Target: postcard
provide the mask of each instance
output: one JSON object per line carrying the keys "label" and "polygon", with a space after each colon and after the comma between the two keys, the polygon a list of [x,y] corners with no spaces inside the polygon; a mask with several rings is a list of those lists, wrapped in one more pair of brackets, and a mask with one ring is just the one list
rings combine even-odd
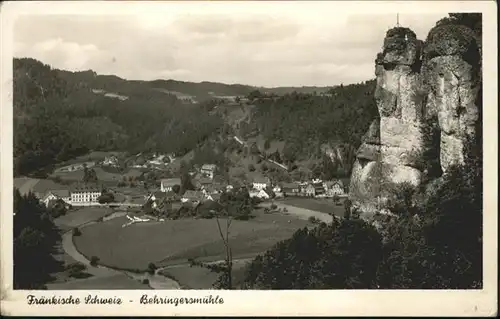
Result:
{"label": "postcard", "polygon": [[497,312],[497,57],[496,4],[492,1],[6,1],[1,4],[1,259],[1,315],[101,316],[105,315],[162,316],[495,316]]}

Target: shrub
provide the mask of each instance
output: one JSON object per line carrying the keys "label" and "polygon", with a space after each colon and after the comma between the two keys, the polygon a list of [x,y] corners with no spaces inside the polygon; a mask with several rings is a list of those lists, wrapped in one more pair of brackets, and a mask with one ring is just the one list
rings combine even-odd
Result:
{"label": "shrub", "polygon": [[317,224],[319,221],[319,219],[315,218],[317,217],[311,216],[308,218],[308,221],[314,224]]}
{"label": "shrub", "polygon": [[81,264],[82,263],[74,262],[76,263],[69,264],[66,268],[67,271],[69,276],[75,278],[80,278],[84,277],[84,273],[82,272],[86,269],[85,265]]}
{"label": "shrub", "polygon": [[100,259],[96,256],[92,256],[90,260],[90,265],[94,267],[97,267],[99,260]]}
{"label": "shrub", "polygon": [[72,235],[75,236],[80,236],[81,234],[81,230],[80,232],[79,228],[75,228],[77,227],[73,228]]}
{"label": "shrub", "polygon": [[149,279],[144,279],[143,278],[142,283],[148,285],[149,283]]}
{"label": "shrub", "polygon": [[154,274],[157,268],[157,266],[153,263],[152,262],[148,264],[148,271],[150,274]]}
{"label": "shrub", "polygon": [[273,204],[269,207],[273,210],[277,209],[277,205],[275,204]]}

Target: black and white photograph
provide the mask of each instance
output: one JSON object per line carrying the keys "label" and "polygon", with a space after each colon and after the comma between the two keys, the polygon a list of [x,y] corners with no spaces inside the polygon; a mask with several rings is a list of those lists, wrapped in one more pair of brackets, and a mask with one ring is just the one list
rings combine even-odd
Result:
{"label": "black and white photograph", "polygon": [[[160,291],[209,290],[215,296],[218,291],[335,290],[446,290],[480,291],[493,280],[485,278],[485,268],[496,265],[496,248],[486,250],[484,217],[497,212],[484,210],[485,178],[497,178],[483,169],[483,144],[496,152],[496,143],[488,142],[496,132],[486,133],[483,103],[484,54],[493,55],[484,48],[484,10],[413,10],[387,6],[381,11],[335,10],[337,1],[311,2],[308,11],[302,1],[257,3],[247,2],[154,2],[141,4],[111,1],[108,11],[69,11],[45,10],[17,14],[11,22],[11,108],[1,121],[11,121],[12,155],[2,149],[2,176],[12,174],[12,186],[2,178],[2,232],[7,222],[12,232],[11,284],[2,283],[2,289],[38,291],[74,293],[81,291],[146,291],[150,303],[160,303]],[[488,190],[496,206],[496,183]],[[101,303],[99,295],[89,296],[89,303]],[[32,303],[45,304],[44,297],[32,297]],[[7,197],[12,198],[9,212],[4,204]],[[489,241],[498,235],[489,229]]]}

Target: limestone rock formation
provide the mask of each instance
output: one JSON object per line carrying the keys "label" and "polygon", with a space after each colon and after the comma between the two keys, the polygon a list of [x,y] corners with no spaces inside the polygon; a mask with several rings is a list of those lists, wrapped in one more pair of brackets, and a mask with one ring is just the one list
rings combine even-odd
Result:
{"label": "limestone rock formation", "polygon": [[478,118],[478,98],[480,98],[480,55],[474,32],[462,25],[437,25],[431,30],[425,44],[416,38],[415,33],[407,28],[396,27],[387,32],[382,49],[375,61],[375,72],[377,79],[375,98],[380,117],[372,123],[359,148],[352,172],[349,196],[354,206],[361,210],[365,216],[383,208],[384,199],[387,195],[385,191],[395,184],[407,183],[416,187],[430,178],[439,177],[449,166],[463,161],[463,153],[466,140],[476,133]]}
{"label": "limestone rock formation", "polygon": [[414,32],[406,28],[394,28],[387,32],[382,51],[377,57],[375,71],[377,78],[377,84],[375,94],[376,103],[379,111],[380,119],[371,125],[358,152],[351,179],[351,189],[353,202],[365,211],[374,211],[378,204],[378,199],[384,196],[384,183],[398,183],[407,182],[417,186],[421,183],[423,169],[421,159],[423,155],[426,135],[423,129],[424,123],[424,96],[421,91],[422,83],[420,71],[422,60],[422,41],[418,40]]}
{"label": "limestone rock formation", "polygon": [[428,90],[427,107],[430,115],[436,116],[441,133],[440,158],[442,170],[446,171],[451,165],[463,162],[464,145],[469,137],[474,137],[477,130],[476,126],[478,119],[478,107],[476,101],[480,93],[481,85],[479,78],[479,71],[480,55],[478,45],[472,30],[464,26],[456,25],[443,25],[434,28],[429,34],[425,50],[426,59],[423,69]]}

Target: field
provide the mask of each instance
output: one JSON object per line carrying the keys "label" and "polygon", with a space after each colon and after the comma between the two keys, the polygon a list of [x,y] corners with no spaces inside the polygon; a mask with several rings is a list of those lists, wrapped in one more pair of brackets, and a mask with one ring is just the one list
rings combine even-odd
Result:
{"label": "field", "polygon": [[75,164],[92,161],[99,161],[103,160],[107,157],[113,155],[117,156],[119,158],[124,156],[124,152],[122,152],[100,151],[94,151],[89,153],[64,162],[59,164],[60,167],[68,165]]}
{"label": "field", "polygon": [[56,219],[55,222],[56,226],[63,230],[67,230],[89,222],[105,216],[112,213],[114,209],[103,207],[83,207],[78,209],[74,209],[67,212],[67,214]]}
{"label": "field", "polygon": [[89,289],[93,290],[106,289],[144,289],[142,290],[150,289],[149,286],[131,278],[130,278],[124,274],[117,274],[112,276],[104,277],[92,277],[87,279],[68,281],[69,282],[52,283],[47,285],[49,290],[76,290]]}
{"label": "field", "polygon": [[[215,220],[197,219],[191,219],[167,221],[163,223],[140,223],[123,229],[121,225],[128,221],[124,218],[117,218],[109,221],[95,224],[82,229],[82,235],[75,238],[75,244],[80,252],[87,257],[98,256],[103,265],[127,269],[146,269],[148,264],[152,262],[159,266],[173,265],[186,263],[188,258],[199,258],[203,260],[220,260],[224,258],[224,249]],[[298,229],[311,224],[307,221],[289,216],[274,214],[259,214],[255,219],[248,221],[233,221],[230,230],[230,240],[233,252],[233,258],[249,257],[262,252],[272,247],[277,242],[288,238]],[[222,220],[223,228],[226,222]]]}
{"label": "field", "polygon": [[[122,174],[118,173],[114,173],[108,172],[103,169],[99,167],[93,167],[96,173],[99,182],[110,183],[115,184],[122,180]],[[76,170],[78,171],[64,172],[55,172],[51,175],[54,177],[58,177],[65,181],[73,181],[78,182],[83,180],[84,173],[83,170]]]}
{"label": "field", "polygon": [[[217,279],[219,275],[205,268],[199,267],[191,267],[187,265],[169,268],[161,271],[161,273],[176,280],[180,285],[186,289],[211,289],[213,284]],[[233,269],[232,274],[234,287],[238,287],[244,278],[245,268],[249,261],[245,259],[243,262],[233,261]]]}
{"label": "field", "polygon": [[283,199],[279,200],[281,203],[292,206],[306,209],[323,213],[329,214],[333,213],[337,216],[343,216],[344,210],[343,201],[341,198],[339,206],[335,204],[332,199],[324,199],[308,198],[292,197],[288,197]]}

